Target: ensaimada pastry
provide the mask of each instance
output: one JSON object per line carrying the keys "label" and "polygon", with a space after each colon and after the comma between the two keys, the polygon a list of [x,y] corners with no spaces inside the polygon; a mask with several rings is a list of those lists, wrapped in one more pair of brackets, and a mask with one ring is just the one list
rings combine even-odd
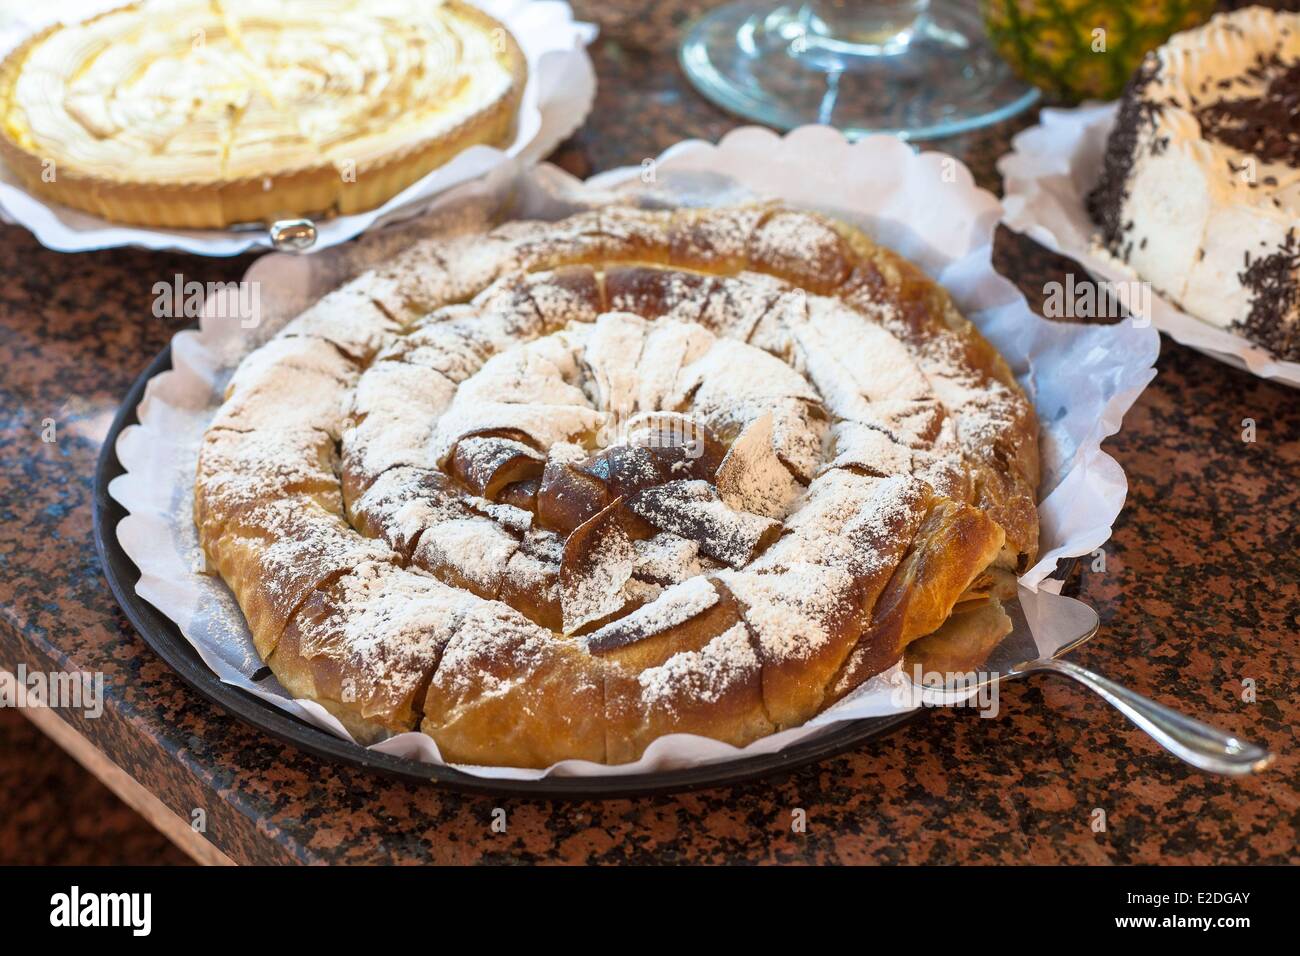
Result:
{"label": "ensaimada pastry", "polygon": [[1000,636],[1010,628],[1001,606],[1037,553],[1038,424],[1032,406],[1001,357],[926,274],[848,225],[810,213],[767,204],[657,212],[609,206],[554,223],[522,222],[422,242],[320,299],[240,364],[203,442],[195,483],[195,518],[207,557],[236,595],[260,654],[290,694],[320,702],[361,741],[422,729],[450,762],[540,768],[570,757],[613,764],[635,760],[660,735],[691,732],[738,745],[806,721],[899,660],[908,644],[927,637]]}

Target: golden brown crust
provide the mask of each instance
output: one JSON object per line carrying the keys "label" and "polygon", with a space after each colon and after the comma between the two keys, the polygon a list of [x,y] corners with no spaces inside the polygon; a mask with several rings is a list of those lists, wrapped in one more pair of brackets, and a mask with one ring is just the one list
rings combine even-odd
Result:
{"label": "golden brown crust", "polygon": [[[776,206],[654,212],[606,207],[553,224],[513,223],[485,233],[420,244],[323,300],[241,368],[200,460],[195,509],[204,545],[244,607],[260,651],[289,690],[317,700],[362,738],[420,725],[450,761],[543,767],[566,758],[625,763],[666,733],[698,733],[736,745],[800,724],[890,665],[924,635],[993,634],[1003,622],[995,603],[1036,550],[1037,434],[1034,413],[1001,358],[920,271],[839,223]],[[655,426],[699,420],[697,459],[609,438],[597,409],[646,410]],[[414,642],[410,614],[381,615],[363,646],[349,627],[384,603],[367,595],[367,580],[415,590],[407,605],[431,608],[425,643]],[[727,463],[726,501],[711,481],[731,447],[746,454]],[[284,387],[316,393],[285,412]],[[465,601],[444,618],[432,608],[449,593]],[[369,682],[366,694],[344,694],[348,681]]]}
{"label": "golden brown crust", "polygon": [[[616,764],[637,760],[651,743],[664,735],[685,733],[706,736],[739,747],[778,729],[768,715],[764,700],[764,669],[755,654],[736,666],[733,654],[709,644],[683,654],[690,659],[692,680],[673,682],[669,673],[662,676],[664,692],[647,695],[647,682],[642,674],[635,675],[621,668],[610,668],[605,680],[606,763]],[[752,639],[742,623],[715,638],[722,642],[750,643]]]}
{"label": "golden brown crust", "polygon": [[[275,220],[307,216],[321,219],[371,210],[475,144],[504,146],[511,140],[527,77],[527,63],[517,41],[500,22],[476,7],[456,0],[445,0],[445,7],[500,40],[499,60],[513,78],[507,93],[448,132],[407,143],[375,159],[358,162],[345,178],[334,164],[269,168],[253,176],[181,182],[156,182],[131,179],[130,169],[114,169],[111,175],[98,175],[64,161],[50,177],[50,159],[16,141],[5,119],[10,108],[14,86],[30,51],[62,27],[54,25],[21,43],[0,65],[0,155],[27,189],[39,196],[116,222],[137,225],[189,229],[215,229],[243,223],[269,223]],[[89,22],[125,9],[139,9],[138,2],[91,17]]]}
{"label": "golden brown crust", "polygon": [[267,659],[278,679],[293,696],[317,701],[338,718],[355,737],[366,742],[415,728],[423,710],[423,700],[432,674],[469,605],[464,595],[421,573],[382,562],[368,562],[313,589],[296,610]]}
{"label": "golden brown crust", "polygon": [[605,760],[604,666],[571,643],[551,639],[549,634],[502,605],[482,604],[461,621],[442,658],[448,666],[439,667],[430,682],[421,729],[435,740],[445,761],[460,763],[543,767],[564,759]]}
{"label": "golden brown crust", "polygon": [[961,503],[939,499],[931,509],[912,541],[910,550],[897,567],[870,612],[870,618],[836,678],[831,681],[827,703],[833,703],[857,687],[863,680],[896,662],[910,643],[939,629],[975,578],[994,562],[1006,538],[1002,529],[985,514]]}
{"label": "golden brown crust", "polygon": [[364,562],[393,561],[391,554],[358,537],[340,517],[322,508],[314,498],[289,495],[243,511],[216,536],[202,535],[206,556],[237,597],[254,638],[255,647],[265,660],[274,651],[287,624],[305,600],[319,587],[332,582]]}

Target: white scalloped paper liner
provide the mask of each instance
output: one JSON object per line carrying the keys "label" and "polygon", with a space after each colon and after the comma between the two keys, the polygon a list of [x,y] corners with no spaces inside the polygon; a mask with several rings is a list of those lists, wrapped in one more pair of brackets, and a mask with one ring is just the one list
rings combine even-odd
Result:
{"label": "white scalloped paper liner", "polygon": [[[873,137],[852,145],[828,127],[807,127],[782,137],[753,127],[734,132],[716,146],[694,140],[671,148],[655,162],[652,183],[642,167],[613,171],[584,184],[553,167],[501,168],[442,197],[434,207],[450,223],[465,222],[467,212],[555,219],[630,191],[657,202],[699,205],[775,197],[852,222],[918,264],[948,289],[962,310],[1001,351],[1035,402],[1043,425],[1042,559],[1021,578],[1021,599],[1040,651],[1048,654],[1077,635],[1077,603],[1058,596],[1048,576],[1059,557],[1086,555],[1104,543],[1126,496],[1126,480],[1120,466],[1099,447],[1153,376],[1159,336],[1150,327],[1063,325],[1035,317],[1013,285],[996,274],[991,266],[992,235],[1003,210],[993,196],[977,188],[961,163],[937,153],[918,154],[892,137]],[[124,430],[116,447],[126,473],[113,481],[109,491],[130,513],[117,527],[118,541],[142,570],[136,592],[173,620],[219,677],[343,738],[349,734],[315,702],[289,699],[272,676],[254,684],[249,677],[261,667],[241,613],[222,581],[193,570],[201,557],[191,516],[193,479],[199,442],[237,360],[325,291],[384,255],[408,231],[428,230],[423,219],[311,257],[272,254],[257,260],[246,278],[262,282],[262,325],[252,333],[208,310],[199,331],[180,332],[173,341],[173,369],[151,379],[138,410],[141,424]],[[920,704],[897,666],[803,726],[760,739],[741,749],[693,734],[660,737],[637,762],[613,767],[569,760],[540,771],[501,767],[461,767],[472,774],[503,779],[535,779],[551,775],[610,775],[669,770],[773,752],[846,720],[902,713]],[[375,749],[428,762],[442,762],[431,738],[407,732],[375,745]],[[970,695],[927,695],[925,703],[956,702]]]}
{"label": "white scalloped paper liner", "polygon": [[[516,157],[528,162],[540,161],[584,123],[595,97],[595,73],[585,48],[597,37],[596,25],[574,20],[570,6],[562,0],[468,0],[503,22],[518,42],[528,63],[529,75],[518,114],[515,140],[504,150],[484,145],[470,147],[375,209],[318,223],[314,252],[324,251],[372,229],[421,214],[438,195],[480,176]],[[271,249],[266,231],[184,230],[123,225],[44,200],[28,192],[4,163],[0,162],[0,219],[26,227],[42,245],[55,251],[76,252],[127,246],[158,250],[177,250],[205,256],[232,256],[255,249]],[[32,16],[7,23],[0,31],[0,57],[32,33],[56,21],[79,21],[107,9],[124,5],[128,0],[62,0],[56,5],[32,8]]]}
{"label": "white scalloped paper liner", "polygon": [[[1039,126],[1029,128],[1012,139],[1012,150],[997,162],[1004,181],[1004,224],[1061,254],[1075,259],[1095,278],[1113,282],[1126,282],[1140,278],[1136,272],[1099,249],[1094,240],[1096,229],[1086,211],[1085,198],[1100,176],[1108,134],[1113,126],[1117,103],[1066,109],[1043,109]],[[1191,315],[1152,290],[1150,322],[1175,341],[1262,378],[1300,388],[1300,363],[1279,360],[1241,336],[1218,328]]]}

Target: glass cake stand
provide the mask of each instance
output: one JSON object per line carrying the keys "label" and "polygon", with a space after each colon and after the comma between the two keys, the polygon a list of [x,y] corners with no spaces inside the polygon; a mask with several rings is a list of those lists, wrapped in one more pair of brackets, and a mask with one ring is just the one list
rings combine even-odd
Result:
{"label": "glass cake stand", "polygon": [[952,135],[1004,120],[1031,106],[1038,98],[1038,91],[1017,78],[987,40],[975,0],[819,0],[775,6],[771,0],[742,0],[718,6],[690,26],[680,49],[680,61],[687,76],[706,97],[731,112],[782,130],[812,123],[833,125],[852,138],[881,131],[914,140]]}

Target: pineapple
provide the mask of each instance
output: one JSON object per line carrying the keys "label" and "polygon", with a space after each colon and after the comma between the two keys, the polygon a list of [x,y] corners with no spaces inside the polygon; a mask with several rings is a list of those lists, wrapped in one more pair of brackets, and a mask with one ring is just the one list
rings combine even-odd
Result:
{"label": "pineapple", "polygon": [[1199,26],[1208,20],[1216,6],[1216,0],[981,0],[988,32],[997,49],[1019,75],[1057,99],[1073,103],[1083,99],[1113,99],[1119,96],[1146,52],[1164,43],[1173,33]]}

